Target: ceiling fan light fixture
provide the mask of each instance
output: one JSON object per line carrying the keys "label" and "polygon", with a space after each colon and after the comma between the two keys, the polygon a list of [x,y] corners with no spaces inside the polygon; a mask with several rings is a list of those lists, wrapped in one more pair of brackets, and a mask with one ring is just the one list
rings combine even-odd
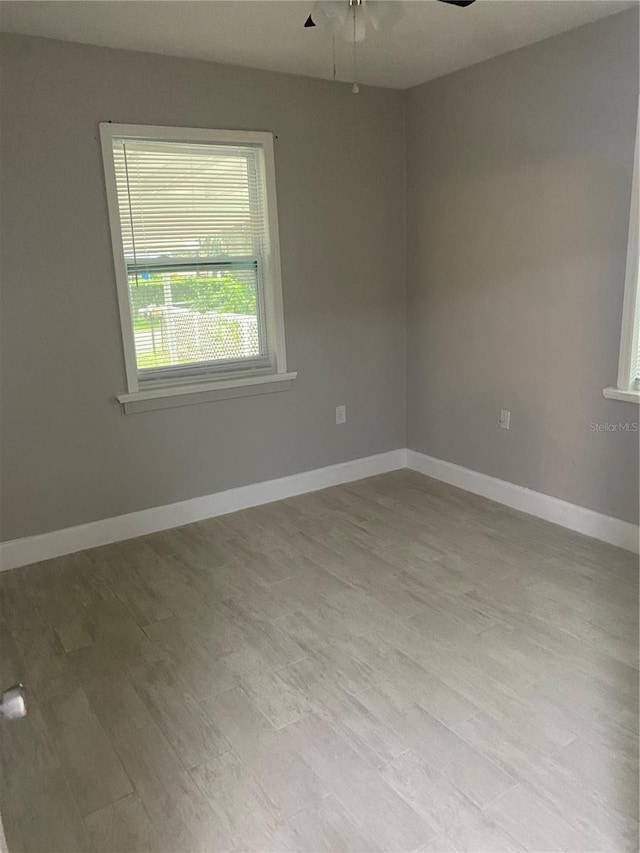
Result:
{"label": "ceiling fan light fixture", "polygon": [[365,0],[316,0],[304,25],[305,28],[316,27],[329,29],[342,39],[351,42],[353,38],[353,32],[352,21],[355,14],[356,26],[355,38],[359,42],[364,40],[368,32],[389,29],[395,25],[402,16],[402,4],[393,0],[375,0],[375,2],[365,2]]}
{"label": "ceiling fan light fixture", "polygon": [[317,0],[313,6],[307,21],[311,20],[313,26],[332,29],[337,32],[350,20],[350,7],[345,0]]}

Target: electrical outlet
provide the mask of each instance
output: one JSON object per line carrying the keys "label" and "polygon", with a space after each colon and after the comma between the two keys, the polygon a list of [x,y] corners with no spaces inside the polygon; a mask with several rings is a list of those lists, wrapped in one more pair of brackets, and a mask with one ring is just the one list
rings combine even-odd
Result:
{"label": "electrical outlet", "polygon": [[336,424],[342,424],[346,423],[346,405],[339,405],[336,408],[335,416],[336,414]]}
{"label": "electrical outlet", "polygon": [[502,409],[500,413],[500,417],[499,424],[500,428],[507,430],[511,429],[510,428],[510,419],[511,411]]}

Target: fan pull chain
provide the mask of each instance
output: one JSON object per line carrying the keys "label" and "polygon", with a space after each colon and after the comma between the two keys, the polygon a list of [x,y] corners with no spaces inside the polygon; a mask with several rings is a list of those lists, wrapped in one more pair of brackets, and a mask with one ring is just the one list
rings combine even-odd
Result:
{"label": "fan pull chain", "polygon": [[356,5],[355,2],[352,6],[353,14],[353,78],[352,93],[357,94],[360,92],[357,80],[357,51],[356,28]]}
{"label": "fan pull chain", "polygon": [[335,82],[337,77],[336,70],[336,59],[335,36],[335,32],[332,31],[332,65],[333,81]]}

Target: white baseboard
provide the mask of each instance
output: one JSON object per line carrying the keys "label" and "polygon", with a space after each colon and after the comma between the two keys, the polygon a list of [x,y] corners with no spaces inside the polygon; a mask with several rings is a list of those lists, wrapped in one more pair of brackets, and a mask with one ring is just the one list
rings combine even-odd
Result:
{"label": "white baseboard", "polygon": [[518,485],[489,476],[412,450],[407,450],[407,467],[415,471],[516,509],[635,553],[639,552],[639,530],[638,526]]}
{"label": "white baseboard", "polygon": [[639,549],[639,530],[637,526],[526,488],[411,450],[399,449],[393,451],[183,501],[38,535],[0,543],[0,571],[144,535],[263,504],[407,467],[418,472],[578,532],[637,553]]}
{"label": "white baseboard", "polygon": [[392,451],[329,466],[179,502],[37,535],[0,543],[0,572],[40,561],[140,536],[282,499],[406,467],[406,450],[399,449]]}

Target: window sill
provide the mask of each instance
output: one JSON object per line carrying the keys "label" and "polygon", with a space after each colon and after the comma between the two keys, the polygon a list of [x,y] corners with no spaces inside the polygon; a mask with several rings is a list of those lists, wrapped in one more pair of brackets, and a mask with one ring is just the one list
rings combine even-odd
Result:
{"label": "window sill", "polygon": [[122,404],[125,414],[131,414],[174,407],[190,405],[248,396],[279,392],[291,389],[293,381],[297,376],[296,371],[278,374],[258,375],[163,386],[117,395],[116,399]]}
{"label": "window sill", "polygon": [[603,390],[603,395],[605,398],[624,401],[633,403],[640,404],[640,389],[630,389],[626,390],[613,387],[608,387]]}

